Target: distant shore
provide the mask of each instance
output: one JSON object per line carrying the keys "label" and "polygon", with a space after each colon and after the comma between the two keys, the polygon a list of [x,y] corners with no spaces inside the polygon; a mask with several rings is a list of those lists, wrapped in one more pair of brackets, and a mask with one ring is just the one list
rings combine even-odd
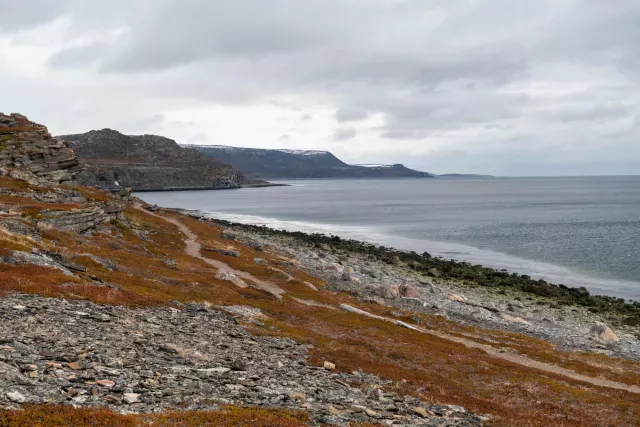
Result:
{"label": "distant shore", "polygon": [[166,192],[189,191],[206,191],[217,190],[236,190],[246,188],[255,188],[278,187],[284,187],[288,186],[287,184],[267,183],[262,184],[250,184],[244,185],[237,187],[191,187],[169,188],[145,189],[133,189],[132,192],[134,193],[157,192]]}

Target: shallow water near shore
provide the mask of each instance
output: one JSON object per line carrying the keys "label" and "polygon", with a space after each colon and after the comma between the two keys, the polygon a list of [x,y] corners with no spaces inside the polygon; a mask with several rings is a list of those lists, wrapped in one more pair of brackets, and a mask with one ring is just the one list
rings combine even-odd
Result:
{"label": "shallow water near shore", "polygon": [[151,192],[138,194],[144,201],[166,207],[198,210],[211,216],[236,222],[265,225],[273,228],[330,234],[418,252],[427,251],[434,255],[480,264],[572,286],[584,286],[593,293],[640,300],[640,176],[628,177],[450,179],[326,180],[277,181],[291,186],[221,191]]}

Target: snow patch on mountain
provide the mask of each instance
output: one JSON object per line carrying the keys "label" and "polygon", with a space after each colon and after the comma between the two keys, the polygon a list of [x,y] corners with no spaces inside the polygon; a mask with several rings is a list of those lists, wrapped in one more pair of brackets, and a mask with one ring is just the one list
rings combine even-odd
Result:
{"label": "snow patch on mountain", "polygon": [[180,145],[186,148],[208,148],[225,151],[226,152],[231,152],[254,151],[258,150],[267,151],[276,151],[288,154],[309,156],[318,155],[326,155],[330,153],[326,151],[314,150],[279,149],[272,150],[268,149],[253,148],[237,147],[221,145],[209,145],[187,144],[182,144]]}

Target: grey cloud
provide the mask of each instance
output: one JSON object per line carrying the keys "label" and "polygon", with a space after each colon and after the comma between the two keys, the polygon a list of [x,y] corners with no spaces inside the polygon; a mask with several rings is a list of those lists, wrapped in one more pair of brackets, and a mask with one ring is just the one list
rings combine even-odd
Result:
{"label": "grey cloud", "polygon": [[53,1],[47,0],[0,0],[0,34],[14,32],[31,28],[50,22],[67,13],[71,2],[66,0]]}
{"label": "grey cloud", "polygon": [[338,122],[358,121],[367,118],[370,114],[367,110],[360,107],[353,105],[348,106],[344,106],[337,110],[336,114],[336,118]]}
{"label": "grey cloud", "polygon": [[86,67],[98,62],[99,54],[107,52],[107,46],[101,43],[93,43],[88,45],[75,46],[58,52],[51,57],[49,61],[52,67],[63,68]]}
{"label": "grey cloud", "polygon": [[599,121],[615,120],[633,115],[635,107],[621,102],[614,103],[592,104],[582,104],[567,106],[557,111],[548,111],[542,114],[542,118],[558,120],[562,122]]}
{"label": "grey cloud", "polygon": [[336,141],[344,141],[355,138],[357,134],[357,130],[356,129],[351,127],[346,127],[348,128],[339,128],[334,131],[333,135],[333,139]]}
{"label": "grey cloud", "polygon": [[[298,111],[310,111],[315,105],[332,106],[339,127],[331,137],[340,142],[355,137],[355,128],[342,127],[374,116],[383,118],[372,130],[379,137],[393,139],[399,155],[404,155],[403,144],[443,141],[452,145],[494,144],[515,158],[532,147],[584,143],[602,150],[596,136],[614,135],[623,146],[633,144],[634,117],[640,117],[640,25],[640,1],[620,0],[614,4],[585,0],[541,0],[537,2],[445,0],[273,0],[237,0],[232,2],[215,0],[114,0],[104,3],[75,0],[47,1],[28,0],[24,1],[0,0],[0,10],[13,10],[16,20],[0,12],[0,33],[6,34],[32,28],[63,16],[71,21],[65,45],[48,60],[53,72],[74,72],[90,74],[97,84],[114,84],[128,97],[144,99],[127,108],[127,114],[144,115],[139,106],[153,106],[160,97],[166,105],[237,105],[280,102],[294,94],[301,99]],[[123,105],[123,101],[106,99],[108,105]],[[478,163],[486,157],[476,152]],[[494,151],[485,158],[498,158]]]}

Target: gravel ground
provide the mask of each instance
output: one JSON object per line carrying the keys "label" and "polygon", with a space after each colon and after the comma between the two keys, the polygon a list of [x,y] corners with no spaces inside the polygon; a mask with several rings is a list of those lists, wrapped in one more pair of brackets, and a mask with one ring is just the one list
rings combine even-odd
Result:
{"label": "gravel ground", "polygon": [[[199,304],[189,304],[179,309],[161,307],[141,309],[99,305],[86,301],[73,301],[18,294],[0,299],[0,387],[0,408],[17,408],[24,404],[69,404],[75,406],[108,406],[121,413],[150,413],[169,409],[192,410],[215,410],[224,404],[265,406],[309,410],[315,424],[326,423],[345,425],[352,421],[364,421],[389,425],[466,426],[481,425],[483,419],[457,406],[436,405],[382,391],[385,381],[361,372],[347,374],[334,372],[330,364],[325,368],[307,364],[307,347],[289,339],[251,336],[237,321],[240,317],[259,318],[261,314],[257,309],[239,306],[227,307],[224,312]],[[347,384],[357,384],[363,387],[352,387]]]}

